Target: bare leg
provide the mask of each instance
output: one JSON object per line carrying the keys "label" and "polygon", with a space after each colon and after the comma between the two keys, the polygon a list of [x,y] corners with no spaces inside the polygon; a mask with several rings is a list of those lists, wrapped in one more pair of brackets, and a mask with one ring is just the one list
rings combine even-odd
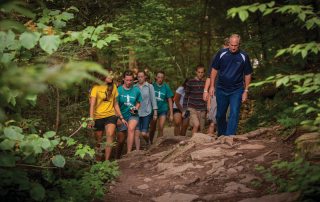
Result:
{"label": "bare leg", "polygon": [[97,161],[101,161],[101,157],[102,158],[100,154],[98,154],[98,150],[100,147],[100,145],[104,131],[94,131],[95,138],[96,142],[95,147],[96,159]]}
{"label": "bare leg", "polygon": [[181,113],[177,113],[175,114],[174,115],[174,121],[175,125],[174,130],[174,135],[177,136],[181,135],[180,127],[181,127],[182,118],[182,114]]}
{"label": "bare leg", "polygon": [[146,142],[147,145],[150,141],[149,136],[147,132],[141,132],[142,137],[143,137]]}
{"label": "bare leg", "polygon": [[194,133],[197,133],[200,127],[200,125],[195,125],[192,130],[191,137],[192,137]]}
{"label": "bare leg", "polygon": [[[113,124],[109,124],[105,126],[105,129],[107,137],[107,141],[106,142],[110,144],[114,143],[113,142],[113,135],[116,127],[117,126]],[[105,149],[105,160],[109,160],[112,150],[112,146],[110,146]]]}
{"label": "bare leg", "polygon": [[128,123],[128,130],[127,145],[127,153],[130,153],[132,150],[134,139],[134,135],[135,129],[138,123],[138,121],[134,120],[130,120]]}
{"label": "bare leg", "polygon": [[117,137],[116,152],[116,158],[119,159],[120,159],[121,154],[122,154],[124,142],[125,142],[126,132],[128,131],[120,131],[122,132],[117,132]]}
{"label": "bare leg", "polygon": [[165,116],[160,116],[159,119],[159,123],[158,134],[158,138],[163,136],[163,131],[166,118]]}
{"label": "bare leg", "polygon": [[214,134],[214,132],[215,124],[211,123],[210,123],[208,131],[208,134]]}
{"label": "bare leg", "polygon": [[188,126],[189,121],[189,117],[186,119],[182,119],[182,126],[180,135],[183,136],[187,135],[186,134],[186,133]]}
{"label": "bare leg", "polygon": [[153,144],[153,140],[155,133],[156,129],[157,119],[156,121],[152,120],[150,122],[150,133],[149,131],[150,140],[151,144]]}
{"label": "bare leg", "polygon": [[139,151],[140,147],[140,130],[135,130],[135,142],[136,150]]}

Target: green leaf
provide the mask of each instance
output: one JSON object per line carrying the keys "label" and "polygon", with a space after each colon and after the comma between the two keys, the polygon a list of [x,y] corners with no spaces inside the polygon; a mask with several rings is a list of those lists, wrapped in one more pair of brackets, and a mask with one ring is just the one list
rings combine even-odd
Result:
{"label": "green leaf", "polygon": [[49,140],[46,138],[44,138],[44,141],[41,145],[41,146],[43,149],[47,149],[50,145],[50,140]]}
{"label": "green leaf", "polygon": [[0,49],[3,49],[8,46],[12,43],[15,37],[15,34],[10,30],[6,32],[4,31],[0,31]]}
{"label": "green leaf", "polygon": [[56,15],[60,13],[60,10],[54,10],[56,11],[52,11],[47,15],[49,15],[53,16]]}
{"label": "green leaf", "polygon": [[66,22],[58,20],[57,20],[53,21],[53,23],[54,27],[58,29],[62,27],[66,26]]}
{"label": "green leaf", "polygon": [[309,31],[310,27],[311,29],[314,24],[314,21],[311,19],[310,19],[306,21],[306,26]]}
{"label": "green leaf", "polygon": [[270,8],[274,6],[275,5],[275,1],[271,1],[270,3],[267,3],[268,7],[270,7]]}
{"label": "green leaf", "polygon": [[15,130],[11,127],[8,127],[4,129],[4,132],[5,136],[12,140],[21,140],[24,136],[20,133]]}
{"label": "green leaf", "polygon": [[14,59],[15,55],[14,52],[10,52],[12,53],[4,53],[2,58],[2,62],[6,63],[12,61],[10,60]]}
{"label": "green leaf", "polygon": [[26,163],[35,163],[36,160],[34,155],[30,154],[32,155],[30,155],[23,161]]}
{"label": "green leaf", "polygon": [[57,134],[53,131],[50,131],[46,132],[43,136],[44,138],[48,138],[48,139],[53,137]]}
{"label": "green leaf", "polygon": [[29,181],[25,181],[21,183],[20,182],[19,191],[25,190],[29,190],[30,188],[30,182]]}
{"label": "green leaf", "polygon": [[69,8],[72,9],[78,12],[80,11],[76,8],[77,7],[72,6]]}
{"label": "green leaf", "polygon": [[263,16],[270,14],[273,10],[274,9],[269,9],[265,10],[265,12],[263,14]]}
{"label": "green leaf", "polygon": [[40,44],[41,48],[47,52],[47,53],[52,54],[53,51],[52,50],[56,51],[59,45],[60,41],[60,40],[59,36],[55,35],[45,35],[47,36],[43,36],[40,40]]}
{"label": "green leaf", "polygon": [[30,194],[33,199],[37,201],[42,201],[44,199],[45,195],[45,190],[42,186],[41,184],[37,183],[33,185],[30,191]]}
{"label": "green leaf", "polygon": [[303,21],[305,21],[306,15],[305,13],[301,13],[297,15],[299,16],[298,17]]}
{"label": "green leaf", "polygon": [[248,18],[249,14],[248,12],[244,10],[245,11],[239,11],[238,16],[239,14],[239,17],[243,23],[247,18]]}
{"label": "green leaf", "polygon": [[87,127],[87,122],[83,122],[82,125],[83,128]]}
{"label": "green leaf", "polygon": [[302,125],[308,124],[313,122],[313,120],[305,120],[300,123]]}
{"label": "green leaf", "polygon": [[12,92],[9,87],[5,86],[3,86],[1,90],[3,95],[6,99],[7,103],[10,102],[12,96]]}
{"label": "green leaf", "polygon": [[62,19],[68,21],[70,19],[74,18],[74,17],[73,13],[71,13],[63,12],[63,13],[57,16],[56,17],[57,20],[61,20]]}
{"label": "green leaf", "polygon": [[283,81],[283,79],[279,79],[278,81],[277,79],[276,86],[277,88],[282,85]]}
{"label": "green leaf", "polygon": [[38,20],[39,23],[37,23],[38,27],[41,29],[43,29],[43,27],[40,27],[39,24],[44,25],[42,24],[45,23],[49,23],[50,21],[50,17],[46,16],[47,17],[43,17]]}
{"label": "green leaf", "polygon": [[0,149],[3,150],[8,150],[12,149],[15,144],[15,143],[14,141],[9,139],[7,139],[3,140],[0,144]]}
{"label": "green leaf", "polygon": [[275,57],[277,57],[285,53],[286,51],[286,49],[280,49],[282,50],[278,50],[278,52]]}
{"label": "green leaf", "polygon": [[21,43],[21,45],[28,49],[30,49],[34,47],[37,43],[37,41],[38,41],[40,37],[40,33],[36,32],[25,32],[22,34],[21,35],[19,39]]}
{"label": "green leaf", "polygon": [[250,7],[248,10],[254,13],[258,8],[259,7],[253,6],[255,7]]}
{"label": "green leaf", "polygon": [[49,182],[52,183],[54,180],[56,176],[54,174],[50,169],[44,169],[44,171],[43,169],[41,173],[42,173],[43,180],[44,179]]}
{"label": "green leaf", "polygon": [[11,28],[17,29],[17,30],[21,31],[21,32],[26,30],[26,27],[22,24],[16,21],[10,20],[1,20],[0,23],[0,27],[4,30],[9,30]]}
{"label": "green leaf", "polygon": [[11,167],[15,165],[15,160],[14,156],[7,154],[3,152],[0,152],[0,166],[9,167]]}
{"label": "green leaf", "polygon": [[308,52],[306,49],[303,49],[301,52],[302,58],[305,58],[307,56]]}
{"label": "green leaf", "polygon": [[262,4],[258,6],[259,10],[263,13],[263,12],[266,8],[267,7],[266,4]]}
{"label": "green leaf", "polygon": [[55,166],[60,167],[64,167],[65,163],[65,158],[64,157],[60,155],[55,155],[57,156],[53,157],[52,162]]}

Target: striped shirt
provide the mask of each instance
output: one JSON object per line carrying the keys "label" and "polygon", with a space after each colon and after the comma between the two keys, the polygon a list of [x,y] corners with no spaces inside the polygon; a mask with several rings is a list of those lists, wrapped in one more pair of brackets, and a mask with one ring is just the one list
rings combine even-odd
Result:
{"label": "striped shirt", "polygon": [[183,103],[183,109],[184,113],[186,111],[188,107],[193,108],[199,111],[205,111],[206,109],[205,102],[203,99],[203,94],[205,83],[206,80],[204,79],[200,81],[194,78],[188,81],[186,88]]}

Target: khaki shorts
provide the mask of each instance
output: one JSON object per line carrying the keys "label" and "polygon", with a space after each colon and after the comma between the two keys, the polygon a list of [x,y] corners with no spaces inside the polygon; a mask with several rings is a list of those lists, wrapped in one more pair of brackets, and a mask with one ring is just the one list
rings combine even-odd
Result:
{"label": "khaki shorts", "polygon": [[204,127],[205,123],[206,111],[197,111],[197,110],[192,108],[188,108],[188,109],[190,112],[190,124],[191,126],[200,125],[200,131],[202,131]]}
{"label": "khaki shorts", "polygon": [[[213,124],[217,124],[216,118],[217,110],[217,106],[216,97],[214,94],[212,98],[211,96],[211,106],[209,112],[209,120],[211,120]],[[226,116],[226,122],[228,122],[228,120],[230,113],[230,103],[227,109]]]}

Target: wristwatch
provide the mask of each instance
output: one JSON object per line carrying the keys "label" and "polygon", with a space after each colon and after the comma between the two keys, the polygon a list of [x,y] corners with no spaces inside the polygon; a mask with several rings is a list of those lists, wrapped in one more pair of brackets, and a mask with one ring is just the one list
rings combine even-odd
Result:
{"label": "wristwatch", "polygon": [[245,91],[249,93],[249,90],[243,90]]}

